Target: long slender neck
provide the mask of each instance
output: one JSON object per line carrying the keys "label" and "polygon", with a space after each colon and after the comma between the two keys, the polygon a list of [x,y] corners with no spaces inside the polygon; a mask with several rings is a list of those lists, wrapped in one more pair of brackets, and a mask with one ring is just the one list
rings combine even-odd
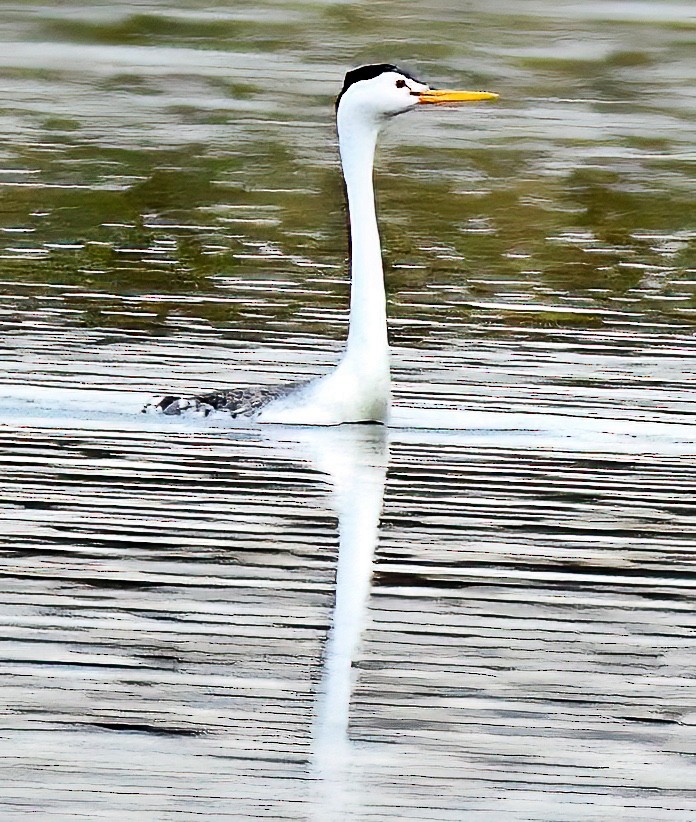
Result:
{"label": "long slender neck", "polygon": [[350,325],[344,361],[358,359],[364,364],[377,361],[388,367],[388,355],[386,300],[379,233],[377,223],[372,175],[378,125],[352,120],[339,112],[338,121],[339,146],[347,193],[351,231],[351,284]]}

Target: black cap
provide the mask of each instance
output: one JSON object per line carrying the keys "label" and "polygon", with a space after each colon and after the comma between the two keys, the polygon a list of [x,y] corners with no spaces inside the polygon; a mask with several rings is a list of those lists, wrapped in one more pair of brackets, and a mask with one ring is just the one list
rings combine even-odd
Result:
{"label": "black cap", "polygon": [[344,84],[336,100],[336,108],[338,108],[342,96],[351,86],[357,82],[373,79],[383,73],[390,72],[395,72],[417,82],[420,82],[408,72],[403,70],[392,64],[371,64],[358,67],[347,72],[344,79]]}

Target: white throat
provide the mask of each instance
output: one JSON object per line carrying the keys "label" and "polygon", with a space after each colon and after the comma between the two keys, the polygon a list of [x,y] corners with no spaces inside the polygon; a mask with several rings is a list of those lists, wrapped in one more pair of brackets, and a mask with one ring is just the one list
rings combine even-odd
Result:
{"label": "white throat", "polygon": [[379,125],[368,120],[352,119],[349,112],[339,110],[338,119],[339,148],[347,192],[351,231],[351,284],[350,327],[344,361],[359,358],[364,361],[377,360],[388,362],[386,298],[379,232],[376,215],[373,182],[374,157]]}

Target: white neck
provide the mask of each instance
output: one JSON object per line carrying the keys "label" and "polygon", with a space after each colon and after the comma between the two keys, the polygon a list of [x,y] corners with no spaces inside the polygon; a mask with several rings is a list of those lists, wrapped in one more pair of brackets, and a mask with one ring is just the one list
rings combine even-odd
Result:
{"label": "white neck", "polygon": [[347,192],[351,226],[351,287],[350,324],[346,349],[337,367],[300,390],[269,404],[257,418],[262,422],[325,425],[367,421],[384,422],[388,419],[390,404],[390,378],[385,289],[372,179],[373,162],[379,124],[359,115],[359,111],[346,112],[346,104],[339,107],[338,120],[339,146]]}
{"label": "white neck", "polygon": [[377,223],[372,175],[375,149],[379,127],[377,123],[346,116],[339,110],[337,122],[340,154],[346,186],[351,229],[351,281],[350,326],[344,362],[359,360],[363,369],[372,362],[388,369],[388,354],[386,300],[379,233]]}

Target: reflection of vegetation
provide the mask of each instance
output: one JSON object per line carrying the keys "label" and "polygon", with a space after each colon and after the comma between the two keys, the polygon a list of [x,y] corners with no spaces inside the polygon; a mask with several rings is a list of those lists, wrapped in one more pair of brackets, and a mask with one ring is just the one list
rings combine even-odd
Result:
{"label": "reflection of vegetation", "polygon": [[140,210],[168,211],[172,209],[192,208],[212,201],[214,188],[212,178],[207,174],[201,173],[201,168],[161,167],[154,167],[146,179],[130,188],[129,197]]}
{"label": "reflection of vegetation", "polygon": [[691,225],[696,214],[696,205],[691,197],[681,199],[674,190],[661,191],[653,184],[649,186],[627,183],[619,171],[608,169],[585,169],[579,168],[570,173],[567,184],[567,196],[583,210],[577,221],[578,225],[597,226],[599,233],[623,231],[627,235],[637,227],[647,229],[672,230]]}
{"label": "reflection of vegetation", "polygon": [[[60,158],[73,161],[93,186],[84,188],[10,188],[0,210],[3,226],[29,225],[33,232],[5,243],[17,249],[6,263],[6,273],[19,279],[80,285],[106,294],[181,293],[216,294],[215,278],[237,276],[243,279],[311,276],[315,270],[296,270],[292,256],[341,266],[346,256],[345,211],[337,166],[301,166],[283,143],[264,143],[254,147],[260,160],[252,169],[238,158],[212,154],[197,146],[156,152],[94,151],[81,145],[63,148]],[[509,315],[510,324],[544,327],[592,327],[599,316],[546,311],[537,286],[545,281],[551,296],[558,292],[588,296],[591,289],[603,291],[588,298],[597,306],[640,289],[646,266],[664,264],[664,250],[652,239],[641,239],[640,232],[678,231],[692,223],[694,206],[668,190],[646,196],[640,188],[626,186],[621,175],[608,169],[576,169],[564,180],[541,181],[511,174],[525,156],[505,157],[500,170],[480,149],[452,160],[445,148],[439,161],[429,150],[428,161],[472,175],[481,195],[459,194],[448,179],[424,176],[425,160],[412,154],[384,161],[377,176],[389,294],[395,316],[426,316],[441,310],[429,289],[432,285],[451,286],[460,297],[446,304],[448,314],[465,322],[469,315],[466,299],[499,300],[506,292],[505,282],[527,281],[539,310]],[[260,318],[239,303],[140,303],[133,314],[119,313],[118,299],[67,293],[65,306],[82,312],[83,321],[91,326],[159,328],[174,311],[224,325],[258,323]],[[263,314],[273,321],[292,321],[304,305],[290,293],[270,302]],[[694,265],[694,248],[689,236],[669,253],[672,265]],[[327,308],[346,305],[346,285],[334,286],[314,298]],[[42,170],[44,179],[65,180],[63,165],[48,160]],[[45,243],[46,257],[22,256],[22,245],[28,249]],[[667,278],[664,288],[668,293],[675,278]],[[121,179],[125,184],[110,186],[102,183]],[[505,184],[496,183],[496,173],[501,173]],[[271,258],[262,249],[278,249]]]}
{"label": "reflection of vegetation", "polygon": [[598,328],[604,325],[601,315],[582,314],[558,311],[546,311],[540,306],[538,310],[527,312],[502,312],[502,317],[507,324],[515,326],[527,326],[539,328]]}
{"label": "reflection of vegetation", "polygon": [[79,122],[71,118],[63,117],[51,117],[44,120],[43,125],[44,128],[51,131],[73,131],[79,129],[80,125]]}
{"label": "reflection of vegetation", "polygon": [[602,59],[593,54],[589,54],[583,58],[576,58],[571,55],[555,54],[520,58],[519,62],[523,65],[544,71],[554,71],[568,74],[572,76],[594,74],[598,76],[606,73],[607,67],[640,67],[653,64],[655,57],[643,51],[615,51]]}
{"label": "reflection of vegetation", "polygon": [[[33,136],[5,143],[6,165],[28,172],[3,189],[0,212],[4,280],[44,284],[30,293],[39,306],[49,286],[66,285],[61,305],[80,314],[64,319],[96,326],[140,328],[156,332],[183,315],[242,332],[277,327],[341,334],[321,313],[345,308],[347,297],[345,214],[339,171],[327,132],[332,94],[328,71],[363,59],[406,58],[435,78],[499,89],[518,110],[512,128],[503,107],[499,126],[482,131],[484,142],[441,136],[434,144],[401,146],[383,151],[376,176],[391,310],[396,318],[424,320],[412,338],[427,334],[427,319],[472,322],[471,302],[521,301],[534,307],[527,312],[490,309],[503,325],[568,327],[597,324],[603,308],[630,309],[664,321],[681,303],[659,303],[654,296],[688,296],[696,259],[691,170],[669,128],[653,127],[643,114],[656,111],[660,78],[647,78],[661,54],[629,38],[609,47],[590,36],[595,24],[587,20],[587,49],[565,49],[565,23],[511,15],[511,25],[503,32],[498,14],[479,13],[474,21],[456,7],[431,9],[427,28],[419,14],[391,4],[333,4],[309,14],[303,4],[282,4],[287,17],[250,13],[238,20],[228,5],[208,14],[191,9],[113,17],[43,19],[35,37],[95,44],[174,46],[295,54],[285,68],[263,67],[247,76],[196,67],[144,73],[135,65],[93,77],[90,90],[128,111],[123,133],[93,121],[91,103],[79,109],[85,81],[81,74],[76,105],[8,109],[1,114],[30,124]],[[560,121],[539,127],[538,114],[518,107],[544,96],[590,97],[586,110],[598,119],[582,141]],[[0,78],[54,90],[76,83],[70,71],[0,68]],[[564,299],[599,312],[586,314],[547,310]],[[321,131],[311,113],[320,105],[327,108]],[[150,126],[173,139],[148,143]],[[550,173],[548,159],[563,150],[563,158]],[[490,81],[497,60],[501,67],[501,82]],[[517,51],[520,25],[528,44]],[[291,102],[283,95],[295,83]]]}
{"label": "reflection of vegetation", "polygon": [[142,95],[149,95],[162,93],[156,87],[154,83],[150,82],[145,78],[137,74],[125,73],[107,77],[99,81],[97,85],[100,90],[107,92],[127,92],[131,94]]}
{"label": "reflection of vegetation", "polygon": [[149,14],[136,14],[119,19],[96,22],[79,19],[54,19],[44,25],[52,39],[64,39],[82,42],[121,45],[126,44],[145,44],[177,42],[203,47],[236,49],[242,44],[252,45],[256,48],[269,48],[282,45],[291,27],[288,23],[268,23],[261,28],[253,20],[241,20],[221,16],[214,19],[203,19],[184,13],[179,15]]}

